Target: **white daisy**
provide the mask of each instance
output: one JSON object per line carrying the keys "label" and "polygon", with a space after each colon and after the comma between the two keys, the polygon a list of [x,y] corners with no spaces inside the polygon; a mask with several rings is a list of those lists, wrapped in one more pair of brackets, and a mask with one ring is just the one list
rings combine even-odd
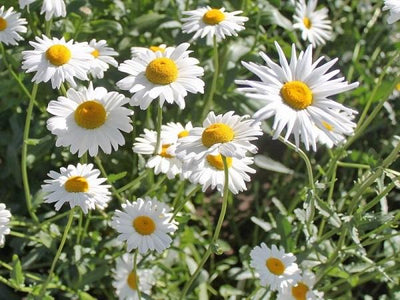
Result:
{"label": "white daisy", "polygon": [[21,14],[13,11],[13,7],[11,7],[6,11],[4,6],[0,6],[0,43],[3,43],[7,45],[17,45],[19,40],[20,41],[24,39],[18,33],[27,33],[27,28],[23,25],[28,24],[24,18],[20,18]]}
{"label": "white daisy", "polygon": [[135,106],[140,105],[140,109],[146,109],[154,99],[159,98],[160,107],[166,100],[169,104],[175,102],[182,110],[185,106],[184,98],[188,92],[193,93],[204,93],[204,82],[198,77],[203,75],[204,71],[202,67],[198,66],[199,61],[189,56],[190,51],[187,51],[189,44],[183,43],[176,47],[167,47],[164,52],[158,51],[148,51],[122,63],[118,69],[122,72],[129,74],[127,77],[117,82],[117,86],[123,90],[128,90],[133,94],[131,100],[130,104]]}
{"label": "white daisy", "polygon": [[53,89],[60,88],[61,85],[65,80],[73,86],[77,86],[73,77],[83,80],[88,80],[87,73],[90,67],[90,61],[94,59],[91,53],[91,48],[82,43],[74,43],[73,40],[66,42],[64,38],[59,39],[55,38],[50,39],[42,34],[42,38],[36,37],[36,42],[30,41],[30,45],[34,47],[34,50],[22,51],[23,61],[22,68],[26,70],[27,73],[36,72],[32,80],[37,83],[51,81]]}
{"label": "white daisy", "polygon": [[94,59],[91,62],[89,73],[95,78],[104,78],[104,72],[108,70],[110,65],[117,67],[118,63],[113,57],[119,54],[112,48],[108,46],[105,40],[96,41],[96,39],[92,39],[88,45],[93,48],[91,53]]}
{"label": "white daisy", "polygon": [[228,36],[238,36],[237,32],[245,29],[244,22],[248,21],[248,17],[238,16],[237,15],[242,13],[242,11],[226,12],[224,8],[217,9],[206,6],[208,7],[199,8],[195,10],[187,11],[182,12],[188,17],[182,18],[183,23],[182,27],[183,33],[190,33],[195,32],[193,39],[202,38],[207,37],[207,43],[210,43],[215,35],[218,42]]}
{"label": "white daisy", "polygon": [[278,293],[277,300],[323,300],[323,293],[318,291],[312,290],[315,283],[315,277],[312,272],[307,270],[304,273],[301,278],[296,284],[292,285]]}
{"label": "white daisy", "polygon": [[260,126],[260,122],[255,122],[247,116],[242,116],[234,115],[233,110],[222,115],[216,115],[211,111],[203,122],[203,127],[196,127],[189,131],[189,135],[180,139],[176,151],[178,157],[185,160],[193,159],[198,160],[205,158],[208,155],[216,155],[221,154],[227,157],[231,157],[244,158],[247,151],[254,153],[257,151],[257,147],[249,142],[257,139],[262,133]]}
{"label": "white daisy", "polygon": [[27,6],[36,1],[37,0],[19,0],[19,5],[22,10],[23,8],[24,10],[25,6]]}
{"label": "white daisy", "polygon": [[133,128],[130,117],[134,112],[124,106],[129,100],[123,95],[116,92],[108,92],[104,87],[98,87],[95,89],[90,81],[89,87],[76,90],[72,88],[68,89],[66,97],[61,96],[56,100],[51,101],[48,105],[47,111],[55,116],[47,120],[47,129],[57,136],[56,146],[70,146],[70,150],[72,154],[78,153],[79,158],[88,150],[90,156],[97,156],[99,147],[107,154],[111,153],[112,149],[117,150],[119,145],[124,145],[125,141],[121,131],[129,133]]}
{"label": "white daisy", "polygon": [[51,18],[56,17],[65,17],[66,15],[66,6],[64,0],[43,0],[43,2],[41,10],[41,14],[45,13],[45,18],[48,22]]}
{"label": "white daisy", "polygon": [[191,122],[188,122],[184,127],[181,123],[177,122],[170,122],[165,125],[164,126],[163,124],[161,129],[164,136],[170,136],[170,138],[175,138],[177,142],[180,138],[182,138],[188,136],[191,129],[193,129],[193,126]]}
{"label": "white daisy", "polygon": [[295,262],[297,258],[291,253],[285,253],[284,249],[280,248],[279,250],[275,245],[272,245],[271,249],[267,247],[265,243],[261,243],[261,245],[254,247],[250,253],[251,259],[250,265],[257,271],[260,276],[260,285],[265,286],[269,285],[271,290],[275,290],[282,291],[286,289],[297,282],[301,279],[300,270]]}
{"label": "white daisy", "polygon": [[150,51],[152,52],[156,52],[159,51],[162,53],[164,53],[166,48],[166,44],[161,44],[158,46],[150,46],[149,48],[143,47],[131,47],[131,56],[134,57],[138,56],[140,54],[144,54]]}
{"label": "white daisy", "polygon": [[9,223],[11,216],[11,214],[9,210],[7,210],[5,204],[1,203],[0,204],[0,247],[4,245],[5,241],[5,235],[9,234],[10,232]]}
{"label": "white daisy", "polygon": [[116,267],[113,271],[113,279],[112,286],[116,289],[116,293],[120,300],[135,300],[139,299],[138,297],[136,281],[139,283],[139,289],[141,294],[145,294],[149,295],[152,287],[156,282],[152,269],[138,269],[136,273],[133,270],[133,255],[126,253],[122,257],[118,257],[116,261]]}
{"label": "white daisy", "polygon": [[171,245],[172,239],[168,233],[173,233],[176,231],[177,227],[174,222],[170,222],[171,214],[168,209],[167,205],[160,206],[160,202],[155,199],[147,198],[144,199],[138,198],[136,202],[131,203],[129,201],[122,205],[123,211],[117,210],[112,220],[112,225],[119,234],[118,240],[123,241],[127,241],[127,249],[130,253],[133,249],[138,249],[139,253],[143,254],[151,250],[155,250],[160,253]]}
{"label": "white daisy", "polygon": [[101,184],[106,181],[106,178],[98,178],[100,171],[96,169],[93,169],[93,164],[80,164],[79,162],[77,166],[70,165],[66,168],[60,168],[60,173],[51,170],[48,175],[51,179],[44,180],[45,184],[42,187],[43,191],[48,194],[44,197],[46,203],[55,203],[55,208],[57,211],[62,207],[64,203],[69,202],[71,208],[79,205],[85,214],[87,214],[89,209],[93,209],[97,208],[103,210],[111,199],[109,190],[110,185]]}
{"label": "white daisy", "polygon": [[399,20],[400,20],[400,2],[397,0],[384,0],[384,5],[383,10],[390,10],[389,16],[387,20],[388,23],[391,24]]}
{"label": "white daisy", "polygon": [[166,135],[161,131],[161,142],[158,150],[156,155],[154,155],[155,149],[157,142],[157,132],[152,130],[144,129],[144,133],[137,137],[133,146],[133,151],[136,153],[148,155],[153,155],[147,162],[146,167],[149,168],[154,168],[154,172],[157,176],[157,174],[162,173],[167,175],[168,179],[172,179],[178,174],[182,173],[182,162],[170,151],[174,148],[170,146],[172,146],[177,142],[177,138],[171,135]]}
{"label": "white daisy", "polygon": [[[193,183],[202,185],[202,189],[204,193],[210,186],[213,189],[217,188],[217,189],[222,195],[225,183],[224,166],[222,159],[222,157],[219,153],[218,155],[208,155],[203,159],[199,161],[194,161],[191,163],[185,164],[185,169],[187,168],[190,173],[189,180]],[[234,194],[247,190],[246,186],[246,182],[249,182],[251,178],[247,173],[254,174],[256,171],[248,165],[253,164],[254,159],[251,157],[245,157],[240,159],[235,157],[226,157],[228,169],[228,175],[229,177],[228,182],[229,190]]]}
{"label": "white daisy", "polygon": [[[275,116],[273,127],[274,133],[273,138],[277,139],[286,127],[285,140],[293,133],[297,147],[301,139],[308,151],[310,146],[316,151],[317,132],[313,129],[317,126],[336,144],[338,141],[335,135],[351,135],[356,125],[352,120],[356,111],[328,98],[333,95],[354,89],[358,86],[358,82],[350,84],[342,77],[331,79],[340,72],[335,70],[325,73],[335,64],[337,58],[318,66],[323,57],[312,63],[312,46],[307,47],[306,52],[301,52],[297,58],[295,48],[292,44],[292,53],[289,65],[282,50],[279,45],[275,43],[279,56],[281,66],[277,65],[264,53],[259,53],[268,66],[263,66],[253,63],[241,62],[245,67],[259,77],[262,81],[242,80],[235,80],[237,84],[249,85],[249,87],[237,89],[248,97],[258,100],[263,107],[257,111],[253,117],[257,120],[263,120]],[[331,130],[328,130],[324,124],[328,124]]]}
{"label": "white daisy", "polygon": [[326,42],[332,38],[332,31],[331,22],[328,18],[328,9],[325,7],[319,10],[316,10],[318,0],[309,0],[306,4],[305,0],[299,0],[296,4],[296,8],[294,18],[295,23],[294,23],[293,27],[302,30],[302,39],[310,42],[314,47],[325,44]]}

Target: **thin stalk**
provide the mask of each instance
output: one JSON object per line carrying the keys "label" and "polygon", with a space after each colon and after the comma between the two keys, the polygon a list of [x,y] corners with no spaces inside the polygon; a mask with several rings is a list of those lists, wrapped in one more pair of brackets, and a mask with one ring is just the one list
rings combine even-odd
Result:
{"label": "thin stalk", "polygon": [[190,200],[193,195],[197,193],[200,189],[202,187],[198,186],[192,190],[185,198],[176,208],[174,206],[174,212],[169,221],[170,223],[182,209],[188,200]]}
{"label": "thin stalk", "polygon": [[337,164],[339,166],[349,168],[367,169],[368,169],[372,168],[370,166],[365,164],[351,163],[344,162],[338,161]]}
{"label": "thin stalk", "polygon": [[222,206],[220,214],[214,234],[211,240],[210,244],[205,253],[196,270],[192,275],[190,279],[185,285],[182,293],[180,297],[180,300],[186,299],[186,295],[188,291],[197,277],[200,273],[204,265],[208,259],[211,254],[213,248],[219,236],[225,216],[227,208],[229,192],[229,177],[227,161],[225,156],[222,156],[222,159],[224,167],[224,176],[225,180],[224,184],[223,199]]}
{"label": "thin stalk", "polygon": [[38,89],[38,84],[34,83],[28,107],[26,116],[24,129],[23,136],[23,140],[21,158],[21,172],[24,190],[27,209],[32,219],[38,224],[39,220],[34,211],[32,205],[31,196],[28,177],[27,167],[27,163],[28,141],[29,137],[30,123],[32,116],[33,107]]}
{"label": "thin stalk", "polygon": [[74,208],[70,210],[69,217],[62,237],[61,242],[54,258],[50,269],[49,274],[46,280],[42,286],[38,299],[43,299],[43,297],[46,291],[48,285],[52,278],[56,264],[61,254],[67,238],[68,237],[68,233],[71,227],[74,216],[75,210],[75,208]]}
{"label": "thin stalk", "polygon": [[19,237],[21,238],[30,240],[35,242],[38,243],[42,244],[42,241],[34,237],[32,237],[28,235],[18,232],[14,231],[10,231],[9,235],[10,234],[12,236]]}
{"label": "thin stalk", "polygon": [[218,77],[219,75],[219,61],[218,46],[215,34],[213,40],[213,48],[214,72],[212,82],[208,96],[204,105],[203,110],[201,115],[201,119],[204,119],[210,109],[212,105],[213,98],[216,90]]}
{"label": "thin stalk", "polygon": [[134,256],[134,262],[133,269],[135,274],[135,278],[136,290],[138,297],[139,300],[141,300],[141,294],[139,284],[137,268],[137,263],[138,249],[136,249]]}
{"label": "thin stalk", "polygon": [[139,176],[129,183],[125,185],[118,189],[117,188],[117,193],[121,193],[131,188],[137,184],[139,182],[145,177],[146,177],[149,171],[147,168],[146,170],[142,172]]}
{"label": "thin stalk", "polygon": [[99,157],[97,155],[95,158],[95,161],[101,172],[103,176],[107,178],[107,180],[111,186],[111,189],[114,196],[117,197],[120,202],[123,203],[124,201],[123,196],[122,198],[118,191],[110,181],[109,182],[108,176],[105,170]]}
{"label": "thin stalk", "polygon": [[157,155],[159,151],[161,140],[161,135],[162,117],[162,106],[158,105],[160,104],[156,102],[157,104],[157,125],[156,129],[157,133],[157,140],[154,152],[154,155]]}

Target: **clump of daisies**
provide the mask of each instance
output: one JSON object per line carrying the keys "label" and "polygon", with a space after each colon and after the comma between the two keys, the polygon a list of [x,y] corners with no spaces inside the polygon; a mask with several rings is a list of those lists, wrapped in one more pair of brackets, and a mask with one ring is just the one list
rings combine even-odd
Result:
{"label": "clump of daisies", "polygon": [[320,130],[335,145],[343,141],[345,135],[352,135],[356,126],[353,121],[356,111],[329,98],[332,96],[358,87],[358,82],[349,84],[343,77],[332,79],[340,70],[327,71],[337,62],[337,58],[324,64],[320,64],[324,57],[320,57],[317,61],[312,62],[312,45],[308,46],[305,52],[301,52],[297,58],[295,46],[293,44],[290,62],[288,63],[280,46],[275,41],[275,45],[279,55],[280,66],[275,63],[264,53],[260,51],[260,56],[265,60],[266,66],[254,63],[241,62],[244,66],[262,81],[244,80],[235,80],[237,84],[248,86],[237,89],[248,97],[254,99],[259,102],[260,108],[253,116],[256,120],[264,120],[274,116],[274,122],[272,127],[274,131],[273,138],[277,139],[286,129],[285,140],[293,134],[297,148],[302,141],[307,151],[311,147],[315,152]]}
{"label": "clump of daisies", "polygon": [[111,153],[113,149],[117,150],[119,146],[125,144],[125,139],[121,132],[130,132],[133,128],[130,117],[134,112],[130,109],[123,106],[129,101],[125,96],[116,92],[108,92],[105,88],[101,87],[94,88],[90,81],[89,88],[83,87],[78,90],[72,88],[68,89],[66,96],[61,96],[56,100],[51,101],[48,105],[47,111],[54,116],[47,120],[47,127],[53,134],[57,136],[56,146],[65,146],[69,147],[72,154],[78,153],[79,158],[88,151],[90,156],[97,156],[100,147],[106,155]]}
{"label": "clump of daisies", "polygon": [[11,215],[10,211],[6,209],[6,207],[4,203],[0,203],[0,247],[4,245],[5,241],[5,235],[9,234],[10,232],[9,224],[11,216]]}
{"label": "clump of daisies", "polygon": [[389,10],[389,16],[387,20],[388,23],[391,24],[399,20],[400,20],[400,4],[398,0],[384,0],[384,5],[383,10]]}
{"label": "clump of daisies", "polygon": [[305,270],[300,279],[294,284],[289,286],[285,289],[279,292],[277,296],[277,300],[324,300],[323,293],[313,289],[315,282],[315,275],[311,271]]}
{"label": "clump of daisies", "polygon": [[96,39],[92,39],[89,43],[89,45],[92,49],[91,55],[93,56],[93,60],[92,60],[90,65],[89,74],[93,76],[93,78],[104,78],[104,72],[108,70],[110,65],[117,67],[119,63],[112,57],[119,54],[112,48],[108,46],[106,41],[104,40],[97,41]]}
{"label": "clump of daisies", "polygon": [[[41,9],[41,14],[45,14],[45,18],[47,22],[48,21],[54,17],[65,17],[66,15],[66,6],[64,0],[43,0],[43,1]],[[36,1],[37,0],[19,0],[19,4],[21,8],[22,9],[26,6]]]}
{"label": "clump of daisies", "polygon": [[245,156],[247,152],[254,153],[258,150],[251,142],[256,140],[258,136],[262,135],[259,122],[256,122],[247,116],[238,116],[231,111],[221,115],[215,115],[214,112],[210,112],[204,121],[202,127],[195,127],[189,131],[188,135],[180,139],[177,146],[176,151],[177,156],[184,161],[183,170],[188,178],[193,183],[197,183],[203,185],[203,191],[210,187],[215,188],[222,193],[225,184],[224,163],[223,159],[225,158],[228,171],[228,182],[229,190],[235,194],[246,189],[245,182],[250,181],[250,176],[246,173],[255,173],[255,170],[248,166],[253,163],[253,158]]}
{"label": "clump of daisies", "polygon": [[24,18],[20,18],[21,14],[14,11],[12,6],[6,10],[4,6],[0,6],[0,43],[3,43],[7,45],[17,45],[19,40],[20,42],[24,38],[20,36],[20,33],[26,33],[28,29],[24,25],[28,24]]}
{"label": "clump of daisies", "polygon": [[144,199],[138,198],[136,202],[127,202],[122,205],[122,211],[116,210],[111,223],[113,228],[119,233],[118,240],[127,242],[127,251],[129,252],[136,248],[142,254],[155,250],[160,253],[170,246],[172,239],[170,235],[176,231],[177,227],[176,223],[172,219],[171,208],[166,204],[160,202],[155,198],[145,197]]}
{"label": "clump of daisies", "polygon": [[78,43],[71,40],[67,41],[63,38],[60,39],[56,38],[51,39],[42,34],[42,38],[36,37],[36,42],[32,41],[28,43],[35,49],[22,52],[23,58],[22,67],[27,73],[36,72],[32,80],[36,83],[51,81],[53,89],[59,89],[62,83],[66,81],[73,86],[76,86],[75,77],[81,80],[88,80],[87,74],[90,68],[91,61],[93,60],[92,52],[92,48],[88,47],[87,43]]}
{"label": "clump of daisies", "polygon": [[100,172],[99,170],[93,168],[93,164],[81,164],[79,162],[77,166],[70,165],[66,168],[62,167],[59,173],[55,171],[51,171],[48,173],[49,179],[44,180],[45,184],[41,187],[46,194],[44,203],[55,203],[55,208],[57,212],[65,203],[69,203],[71,208],[79,206],[86,215],[90,209],[91,210],[98,209],[103,210],[111,199],[110,185],[103,184],[106,180],[106,178],[99,178]]}
{"label": "clump of daisies", "polygon": [[328,18],[328,9],[325,7],[321,9],[317,10],[316,9],[318,2],[317,0],[309,0],[306,4],[306,0],[301,0],[296,3],[296,8],[294,18],[294,23],[293,27],[301,30],[302,34],[302,39],[311,43],[315,47],[319,45],[323,45],[332,38],[332,31],[331,22]]}
{"label": "clump of daisies", "polygon": [[247,17],[237,16],[242,13],[242,11],[226,12],[224,8],[216,9],[218,8],[205,7],[194,10],[182,12],[186,17],[182,18],[183,23],[182,28],[184,33],[191,33],[195,32],[193,39],[202,38],[206,37],[208,45],[212,42],[214,35],[218,41],[226,38],[226,36],[238,36],[237,32],[245,29],[244,24],[248,19]]}
{"label": "clump of daisies", "polygon": [[187,42],[174,47],[168,47],[163,51],[145,51],[130,59],[121,64],[118,69],[123,72],[129,75],[116,83],[121,90],[128,90],[132,95],[130,104],[134,106],[139,106],[143,110],[148,108],[152,101],[158,98],[160,107],[165,103],[176,103],[181,110],[185,108],[185,98],[188,93],[204,93],[204,83],[199,77],[203,76],[204,70],[202,67],[198,66],[199,62],[196,58],[189,57],[190,51],[186,50],[191,46]]}

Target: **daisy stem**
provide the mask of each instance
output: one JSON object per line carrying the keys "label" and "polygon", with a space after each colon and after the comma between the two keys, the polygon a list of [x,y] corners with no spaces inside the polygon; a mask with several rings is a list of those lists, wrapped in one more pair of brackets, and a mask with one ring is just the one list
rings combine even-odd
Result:
{"label": "daisy stem", "polygon": [[43,299],[43,297],[46,291],[48,285],[52,278],[55,267],[58,260],[61,254],[67,238],[69,230],[70,230],[74,216],[76,208],[72,208],[70,211],[67,223],[62,237],[61,242],[54,258],[50,269],[49,274],[46,280],[42,286],[38,299]]}
{"label": "daisy stem", "polygon": [[213,43],[214,51],[213,49],[214,69],[214,73],[213,75],[211,87],[208,96],[204,105],[203,110],[201,115],[201,119],[204,119],[210,109],[217,85],[217,83],[219,72],[219,63],[218,46],[215,34],[213,38]]}
{"label": "daisy stem", "polygon": [[137,263],[138,249],[136,249],[134,256],[134,262],[133,269],[135,273],[135,277],[136,291],[138,295],[138,299],[141,300],[141,294],[139,286],[138,274],[137,269]]}
{"label": "daisy stem", "polygon": [[66,96],[67,92],[65,87],[63,83],[62,83],[60,87],[61,94],[64,96]]}
{"label": "daisy stem", "polygon": [[118,191],[110,181],[109,182],[108,176],[105,170],[99,157],[97,156],[96,155],[95,160],[96,164],[100,170],[103,176],[107,178],[108,183],[110,184],[113,195],[118,198],[118,199],[122,204],[124,201],[124,200],[121,196]]}
{"label": "daisy stem", "polygon": [[197,268],[185,285],[182,293],[179,300],[187,299],[185,297],[188,291],[189,290],[201,271],[204,265],[210,256],[212,252],[216,247],[216,242],[219,236],[225,216],[227,209],[228,200],[229,192],[229,177],[227,160],[225,156],[221,155],[224,167],[224,179],[225,177],[224,186],[222,206],[220,214],[215,231],[211,240],[210,244],[205,253]]}
{"label": "daisy stem", "polygon": [[159,150],[161,139],[161,134],[162,116],[162,106],[158,105],[160,104],[156,102],[157,104],[157,128],[156,126],[157,134],[157,139],[155,148],[154,153],[154,155],[157,155]]}
{"label": "daisy stem", "polygon": [[34,221],[38,223],[39,221],[33,209],[31,199],[32,201],[30,190],[28,177],[27,166],[27,161],[28,143],[29,137],[30,123],[32,115],[33,107],[35,100],[38,88],[38,84],[34,83],[28,107],[26,116],[24,129],[23,136],[22,150],[21,157],[21,172],[24,190],[26,202],[27,209],[29,214]]}
{"label": "daisy stem", "polygon": [[149,171],[149,169],[146,169],[140,174],[134,180],[118,189],[117,192],[117,193],[121,193],[125,191],[130,189],[135,186],[139,183],[148,175]]}

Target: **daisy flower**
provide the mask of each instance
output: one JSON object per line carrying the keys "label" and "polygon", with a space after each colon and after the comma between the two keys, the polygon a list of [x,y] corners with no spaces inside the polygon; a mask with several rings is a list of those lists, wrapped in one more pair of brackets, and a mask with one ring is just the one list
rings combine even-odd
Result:
{"label": "daisy flower", "polygon": [[400,20],[400,2],[397,0],[384,0],[384,5],[383,10],[389,10],[390,12],[389,16],[387,20],[388,23],[391,24],[399,20]]}
{"label": "daisy flower", "polygon": [[164,126],[163,124],[161,129],[164,136],[170,136],[171,138],[175,138],[177,142],[180,138],[182,138],[188,136],[191,129],[193,129],[193,126],[191,122],[188,122],[184,127],[181,123],[177,122],[170,122],[165,125]]}
{"label": "daisy flower", "polygon": [[195,10],[187,11],[182,12],[188,17],[182,18],[183,23],[182,28],[184,33],[190,33],[195,32],[193,39],[202,38],[207,37],[207,43],[210,43],[215,35],[218,42],[228,36],[237,36],[237,32],[245,29],[244,22],[248,21],[248,17],[236,16],[242,13],[242,11],[226,12],[224,8],[217,9],[206,6],[208,7],[199,8]]}
{"label": "daisy flower", "polygon": [[6,11],[4,6],[0,6],[0,43],[3,43],[7,45],[17,45],[19,40],[20,41],[24,39],[18,33],[27,33],[27,28],[23,25],[28,24],[24,18],[20,18],[21,14],[13,11],[13,7],[11,7]]}
{"label": "daisy flower", "polygon": [[315,277],[313,273],[307,270],[304,273],[301,278],[296,284],[292,285],[280,292],[277,296],[277,300],[323,300],[323,293],[318,291],[313,291],[313,287],[315,283]]}
{"label": "daisy flower", "polygon": [[263,107],[256,112],[253,117],[257,120],[263,120],[274,116],[274,123],[272,129],[275,130],[273,137],[276,140],[286,127],[285,140],[293,133],[298,148],[300,140],[309,151],[310,145],[316,151],[317,132],[314,130],[315,126],[322,130],[336,145],[337,141],[336,135],[351,135],[356,125],[351,119],[358,112],[328,98],[333,95],[354,89],[358,86],[358,82],[350,84],[342,77],[331,79],[340,72],[335,70],[325,73],[336,63],[337,58],[319,66],[317,65],[324,59],[321,57],[312,64],[312,49],[311,45],[297,57],[294,44],[292,47],[292,53],[290,63],[289,65],[280,46],[275,42],[281,66],[277,65],[264,53],[259,53],[268,66],[263,66],[253,63],[241,62],[245,67],[259,77],[262,81],[242,80],[236,80],[235,83],[250,86],[238,89],[248,97],[258,100]]}
{"label": "daisy flower", "polygon": [[61,96],[56,100],[51,101],[48,105],[47,111],[54,116],[47,120],[47,128],[52,134],[57,135],[56,146],[70,146],[70,150],[72,154],[78,153],[79,158],[88,150],[90,156],[96,156],[100,147],[106,155],[111,153],[112,149],[117,150],[119,145],[124,145],[125,141],[121,131],[129,133],[133,128],[130,117],[134,112],[124,106],[129,100],[123,95],[116,92],[108,92],[104,87],[98,87],[94,89],[91,81],[89,87],[78,90],[71,88],[67,91],[66,97]]}
{"label": "daisy flower", "polygon": [[42,34],[42,38],[36,37],[36,42],[30,41],[30,45],[34,47],[34,50],[22,51],[23,61],[22,67],[27,73],[36,72],[32,80],[37,83],[51,81],[53,89],[60,88],[61,84],[65,81],[76,87],[75,77],[82,80],[88,80],[87,73],[90,67],[90,63],[93,57],[90,53],[92,51],[90,47],[82,43],[74,43],[73,40],[66,42],[64,38],[59,39],[55,38],[50,39]]}
{"label": "daisy flower", "polygon": [[41,10],[41,14],[45,13],[45,18],[48,22],[51,18],[56,17],[65,17],[66,15],[66,6],[64,0],[43,0],[43,2]]}
{"label": "daisy flower", "polygon": [[141,294],[142,293],[149,295],[152,287],[156,283],[154,276],[153,271],[148,269],[144,270],[138,268],[137,272],[133,271],[133,255],[126,253],[121,257],[117,258],[116,263],[116,267],[113,271],[113,279],[112,286],[116,289],[116,293],[120,300],[135,300],[139,299],[137,289],[136,280],[139,284]]}
{"label": "daisy flower", "polygon": [[148,155],[153,155],[147,162],[146,167],[154,169],[154,173],[157,175],[162,173],[167,175],[168,179],[172,179],[178,174],[182,173],[182,162],[170,151],[174,148],[170,146],[172,146],[176,143],[177,139],[176,137],[169,135],[165,135],[163,131],[161,133],[161,142],[156,156],[154,154],[157,141],[157,132],[152,130],[144,129],[144,133],[137,137],[133,146],[133,151],[136,153]]}
{"label": "daisy flower", "polygon": [[11,214],[9,210],[7,210],[5,204],[1,203],[0,204],[0,246],[3,246],[5,242],[5,235],[9,234],[10,232],[9,223],[11,216]]}
{"label": "daisy flower", "polygon": [[83,212],[87,214],[89,209],[93,209],[97,208],[103,210],[111,199],[109,188],[112,186],[103,184],[106,180],[106,178],[98,178],[100,171],[96,169],[93,169],[93,164],[81,164],[79,162],[77,166],[70,165],[66,168],[62,167],[59,173],[55,171],[51,171],[47,174],[51,179],[44,180],[45,184],[42,187],[43,191],[48,194],[44,197],[46,203],[55,203],[56,212],[62,207],[64,203],[69,202],[71,208],[76,206],[80,206]]}
{"label": "daisy flower", "polygon": [[127,241],[127,247],[128,253],[134,249],[138,249],[139,253],[143,254],[151,250],[155,250],[160,253],[171,245],[172,239],[168,233],[173,233],[176,231],[177,227],[175,223],[170,221],[171,216],[170,209],[166,204],[160,205],[157,199],[148,197],[144,199],[138,198],[136,202],[129,202],[129,201],[122,205],[123,211],[117,210],[112,220],[112,225],[119,234],[118,240],[123,241]]}
{"label": "daisy flower", "polygon": [[181,139],[178,144],[176,152],[178,157],[185,160],[193,159],[198,160],[205,158],[208,155],[216,155],[221,154],[227,157],[231,157],[244,158],[247,151],[254,153],[257,151],[257,147],[249,142],[257,139],[262,133],[259,122],[255,122],[247,116],[242,116],[234,115],[233,110],[222,115],[216,115],[211,111],[203,122],[203,127],[196,127],[189,131],[189,135]]}
{"label": "daisy flower", "polygon": [[23,8],[24,10],[25,6],[27,6],[36,1],[37,0],[19,0],[19,5],[22,10]]}
{"label": "daisy flower", "polygon": [[[222,156],[220,154],[216,155],[207,155],[202,161],[192,161],[192,163],[185,164],[185,172],[187,167],[190,173],[189,180],[193,183],[202,185],[202,189],[204,193],[210,186],[213,189],[217,188],[217,189],[222,195],[225,183],[224,165],[222,160]],[[248,165],[253,164],[254,159],[251,157],[238,158],[234,157],[226,157],[228,169],[228,189],[234,194],[247,190],[246,186],[246,182],[249,182],[251,178],[247,173],[255,174],[255,170]]]}
{"label": "daisy flower", "polygon": [[293,285],[301,279],[300,270],[295,262],[297,258],[291,253],[286,253],[282,248],[278,249],[275,245],[272,245],[271,249],[267,247],[265,243],[261,243],[261,245],[254,247],[250,253],[251,259],[250,265],[257,271],[260,276],[260,285],[265,286],[269,285],[271,290],[276,290],[281,291],[286,290],[289,286]]}
{"label": "daisy flower", "polygon": [[155,52],[159,51],[162,53],[164,53],[166,48],[166,44],[161,44],[158,46],[150,46],[149,48],[143,47],[131,47],[131,56],[134,57],[138,56],[140,54],[145,54],[148,52]]}
{"label": "daisy flower", "polygon": [[302,30],[302,39],[310,42],[314,47],[325,44],[328,39],[329,41],[332,37],[332,31],[331,22],[328,18],[328,9],[325,7],[319,10],[316,10],[318,0],[309,0],[306,4],[305,0],[301,0],[296,3],[296,8],[294,18],[295,23],[294,23],[293,27]]}
{"label": "daisy flower", "polygon": [[96,41],[96,39],[92,39],[89,44],[93,51],[91,53],[94,59],[91,62],[89,73],[95,78],[104,78],[104,72],[108,70],[110,65],[117,67],[119,63],[112,57],[119,54],[112,48],[108,46],[105,40]]}
{"label": "daisy flower", "polygon": [[181,110],[185,108],[185,103],[184,98],[188,92],[193,93],[204,93],[204,82],[198,77],[203,75],[204,71],[202,67],[198,66],[199,61],[189,56],[190,51],[187,51],[189,44],[183,43],[176,47],[167,47],[164,52],[158,51],[148,51],[122,63],[118,68],[121,72],[128,73],[127,77],[117,82],[117,86],[123,90],[128,90],[133,94],[130,103],[131,105],[138,106],[143,110],[147,108],[153,100],[159,97],[159,103],[161,107],[165,101],[171,103],[175,102]]}

